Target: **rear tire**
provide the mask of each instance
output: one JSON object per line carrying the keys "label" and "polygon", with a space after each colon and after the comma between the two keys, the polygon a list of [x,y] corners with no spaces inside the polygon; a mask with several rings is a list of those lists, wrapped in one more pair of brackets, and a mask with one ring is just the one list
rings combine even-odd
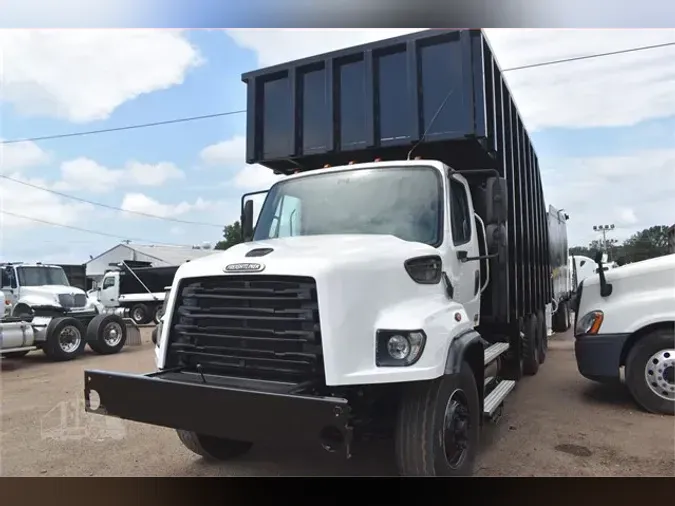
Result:
{"label": "rear tire", "polygon": [[473,472],[474,464],[478,448],[481,411],[475,377],[471,368],[467,362],[463,362],[459,374],[446,376],[430,381],[415,382],[406,385],[399,408],[395,432],[395,446],[397,465],[400,476],[470,476]]}
{"label": "rear tire", "polygon": [[668,329],[660,329],[644,336],[633,346],[628,355],[626,363],[626,384],[634,400],[647,411],[660,414],[675,415],[675,382],[673,377],[675,366],[675,345],[673,341],[673,331]]}
{"label": "rear tire", "polygon": [[544,311],[539,311],[537,317],[539,325],[539,364],[543,364],[545,361],[548,348],[548,330]]}
{"label": "rear tire", "polygon": [[77,319],[70,317],[52,318],[46,330],[46,341],[42,349],[46,356],[54,361],[66,361],[74,359],[83,353],[86,345],[84,325]]}
{"label": "rear tire", "polygon": [[159,324],[160,320],[164,313],[164,304],[163,304],[156,306],[156,307],[154,311],[153,320],[155,324]]}
{"label": "rear tire", "polygon": [[538,341],[539,327],[539,323],[536,315],[529,315],[526,320],[523,333],[524,335],[521,342],[523,358],[523,373],[526,375],[533,376],[537,374],[539,367],[539,353],[540,345]]}
{"label": "rear tire", "polygon": [[86,332],[86,336],[89,346],[96,354],[107,355],[118,353],[125,345],[127,337],[125,321],[119,316],[114,314],[102,314],[96,316],[90,321]]}
{"label": "rear tire", "polygon": [[227,439],[204,435],[201,435],[191,431],[177,430],[178,437],[184,446],[194,453],[210,461],[225,461],[233,459],[245,454],[252,448],[252,443]]}
{"label": "rear tire", "polygon": [[150,312],[146,304],[135,304],[131,309],[129,313],[130,318],[138,325],[142,325],[147,323],[151,320]]}

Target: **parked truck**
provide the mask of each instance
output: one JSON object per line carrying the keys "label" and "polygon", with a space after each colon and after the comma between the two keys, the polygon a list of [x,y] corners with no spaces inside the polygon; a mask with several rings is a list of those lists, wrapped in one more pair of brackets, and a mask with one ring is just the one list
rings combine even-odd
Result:
{"label": "parked truck", "polygon": [[571,326],[572,295],[574,291],[572,287],[572,280],[570,275],[568,262],[569,254],[566,223],[569,218],[568,214],[549,205],[548,215],[549,249],[553,292],[552,323],[551,327],[553,332],[566,332]]}
{"label": "parked truck", "polygon": [[123,316],[128,315],[137,325],[146,324],[152,321],[158,323],[162,315],[167,288],[171,286],[178,266],[154,267],[133,267],[127,262],[122,262],[104,274],[100,286],[96,291],[96,297],[102,308],[102,312],[114,312]]}
{"label": "parked truck", "polygon": [[157,371],[144,375],[89,370],[84,373],[86,411],[177,429],[182,444],[205,458],[224,460],[244,455],[255,442],[283,440],[291,445],[314,444],[349,457],[364,438],[383,436],[391,439],[401,475],[447,476],[472,474],[482,424],[499,418],[505,398],[524,375],[535,375],[546,356],[545,308],[554,299],[547,216],[537,156],[490,46],[480,30],[423,32],[296,61],[243,75],[248,90],[247,159],[285,176],[269,188],[255,225],[252,194],[242,196],[242,228],[245,242],[223,252],[180,266],[173,281],[156,345]]}
{"label": "parked truck", "polygon": [[5,358],[20,358],[39,348],[51,359],[57,361],[71,360],[82,354],[87,344],[98,354],[110,354],[119,352],[125,345],[128,332],[139,332],[135,327],[130,329],[128,322],[118,316],[100,314],[95,306],[90,302],[82,289],[71,286],[62,266],[37,263],[2,263],[0,267],[0,289],[2,293],[3,307],[9,309],[0,320],[0,355]]}

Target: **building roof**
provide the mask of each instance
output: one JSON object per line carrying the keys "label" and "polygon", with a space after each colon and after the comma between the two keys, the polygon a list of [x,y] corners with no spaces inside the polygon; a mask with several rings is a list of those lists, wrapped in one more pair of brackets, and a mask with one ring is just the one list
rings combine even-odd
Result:
{"label": "building roof", "polygon": [[188,246],[173,246],[149,244],[120,243],[89,260],[87,264],[103,256],[113,250],[122,247],[156,259],[161,262],[167,265],[179,265],[185,262],[215,253],[217,250]]}
{"label": "building roof", "polygon": [[145,245],[135,244],[131,243],[126,245],[130,248],[145,255],[150,256],[170,265],[179,265],[187,261],[206,256],[215,252],[213,249],[207,249],[185,246]]}

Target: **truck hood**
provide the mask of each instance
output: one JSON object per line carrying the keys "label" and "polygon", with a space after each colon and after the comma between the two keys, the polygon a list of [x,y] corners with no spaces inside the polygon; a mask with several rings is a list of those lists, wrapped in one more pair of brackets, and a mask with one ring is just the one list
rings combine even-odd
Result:
{"label": "truck hood", "polygon": [[[665,256],[625,265],[605,271],[605,276],[608,283],[613,283],[623,284],[623,282],[631,282],[638,281],[642,278],[653,280],[662,280],[656,284],[664,284],[672,286],[674,282],[673,273],[675,273],[675,254],[670,254]],[[599,285],[599,274],[587,277],[584,281],[584,289],[592,286]]]}
{"label": "truck hood", "polygon": [[76,287],[61,285],[41,285],[43,286],[29,287],[21,287],[22,294],[29,294],[39,296],[48,296],[66,294],[85,294],[84,291]]}
{"label": "truck hood", "polygon": [[395,263],[403,269],[403,261],[418,256],[437,254],[437,250],[430,246],[419,243],[406,241],[390,235],[333,235],[329,236],[301,236],[244,243],[234,246],[223,252],[211,255],[183,264],[177,272],[176,279],[228,273],[225,266],[236,264],[258,264],[262,266],[256,271],[280,275],[296,275],[315,276],[344,267],[358,268],[362,265],[372,271],[382,268],[390,268],[388,264]]}

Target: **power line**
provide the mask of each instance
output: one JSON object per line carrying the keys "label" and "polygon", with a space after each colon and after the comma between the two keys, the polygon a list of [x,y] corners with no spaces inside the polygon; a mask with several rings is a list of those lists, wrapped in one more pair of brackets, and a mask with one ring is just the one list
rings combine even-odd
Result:
{"label": "power line", "polygon": [[[19,214],[0,209],[0,214],[4,214],[10,216],[47,225],[60,227],[82,232],[118,239],[136,241],[142,244],[147,243],[147,239],[143,239],[120,235],[111,234],[95,230],[82,228],[48,221]],[[161,242],[154,242],[153,240],[152,244],[168,246],[176,246],[185,247],[188,245],[182,244],[169,243]]]}
{"label": "power line", "polygon": [[[119,127],[59,134],[0,141],[0,145],[27,142],[32,142],[90,135],[153,127],[172,124],[189,122],[245,113],[246,109],[232,111],[222,112],[198,116],[192,116],[140,124],[136,124]],[[566,58],[514,67],[502,70],[504,72],[509,72],[584,60],[629,53],[649,50],[671,46],[675,46],[675,42],[664,43],[638,47],[614,51],[583,56]]]}
{"label": "power line", "polygon": [[558,60],[543,62],[504,69],[503,72],[508,72],[552,65],[596,58],[616,55],[636,52],[671,46],[675,46],[675,42],[668,42],[670,43],[665,43],[639,47],[609,52],[583,56],[566,58]]}
{"label": "power line", "polygon": [[211,223],[192,221],[160,216],[148,213],[126,209],[94,201],[63,193],[47,188],[23,181],[1,174],[0,173],[0,178],[6,179],[12,182],[57,195],[66,198],[104,208],[112,210],[119,211],[151,218],[184,224],[215,227],[222,229],[224,225],[220,225]]}
{"label": "power line", "polygon": [[10,144],[48,140],[89,135],[129,130],[153,127],[201,120],[238,114],[245,113],[246,110],[231,111],[216,113],[206,115],[186,117],[140,124],[136,124],[119,127],[59,134],[1,141],[0,144]]}

